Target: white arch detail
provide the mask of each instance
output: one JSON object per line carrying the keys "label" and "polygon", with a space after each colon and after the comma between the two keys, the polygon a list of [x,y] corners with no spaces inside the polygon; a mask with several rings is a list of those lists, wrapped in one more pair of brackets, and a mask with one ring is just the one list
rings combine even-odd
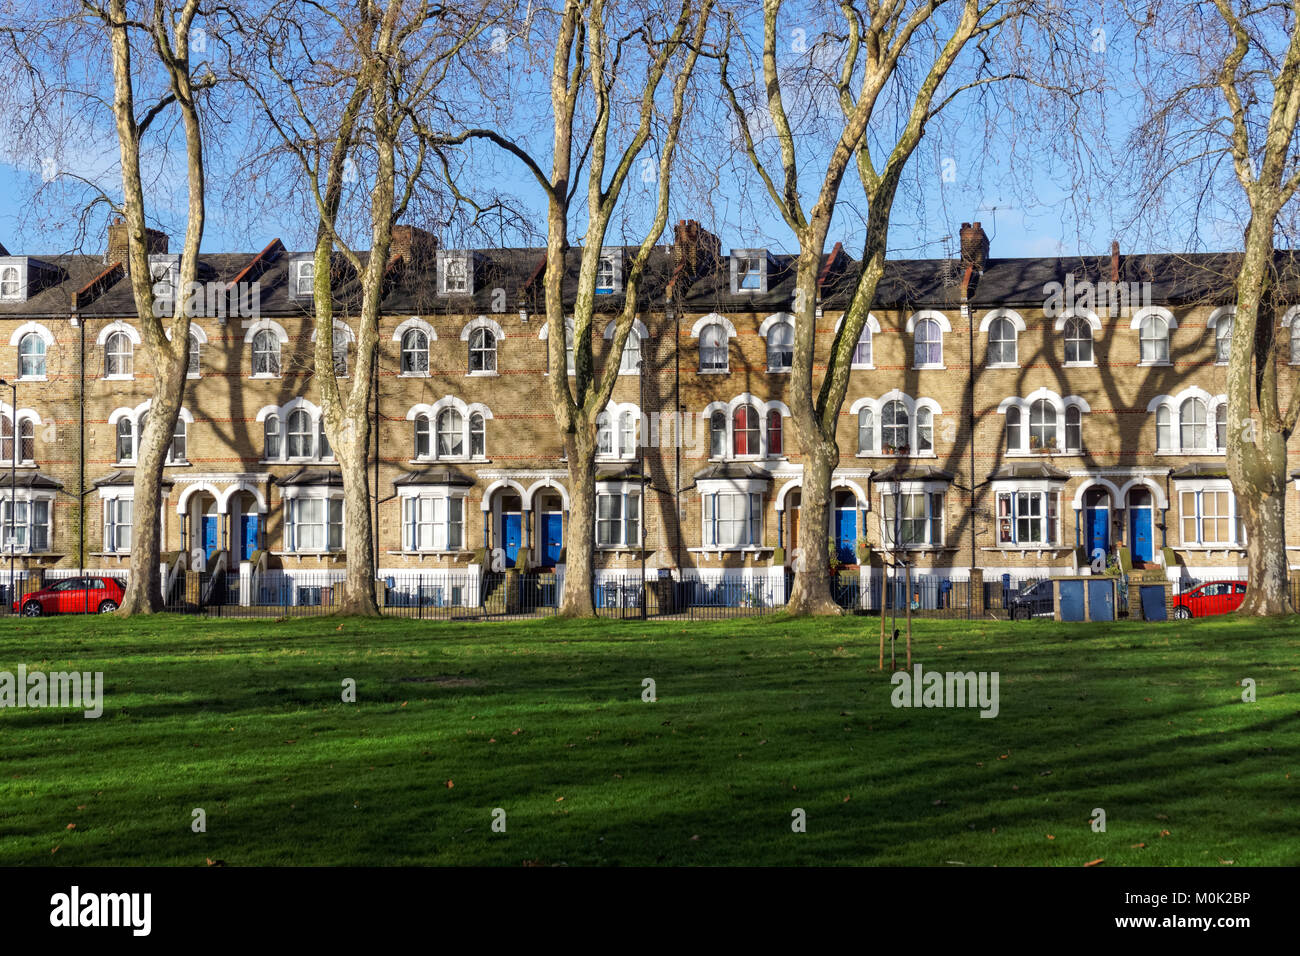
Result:
{"label": "white arch detail", "polygon": [[692,327],[691,338],[698,338],[703,328],[711,324],[719,324],[723,326],[729,337],[737,337],[737,332],[733,323],[723,315],[713,312],[697,320]]}
{"label": "white arch detail", "polygon": [[18,326],[11,335],[9,345],[15,347],[19,345],[23,337],[30,333],[35,333],[45,344],[47,348],[55,346],[55,339],[52,333],[43,325],[33,321],[29,321]]}
{"label": "white arch detail", "polygon": [[1217,308],[1212,311],[1206,322],[1207,328],[1214,329],[1220,320],[1225,318],[1230,321],[1235,317],[1236,305],[1226,305]]}
{"label": "white arch detail", "polygon": [[142,341],[140,334],[133,326],[121,320],[117,320],[103,327],[97,337],[96,343],[99,347],[104,345],[109,336],[117,332],[125,333],[132,344],[138,346]]}
{"label": "white arch detail", "polygon": [[[881,332],[881,327],[879,321],[873,314],[869,313],[864,324],[864,330],[869,330],[873,333],[877,334]],[[842,327],[844,322],[844,316],[841,316],[837,321],[834,327],[834,331],[838,333]]]}
{"label": "white arch detail", "polygon": [[1094,333],[1100,333],[1102,329],[1102,322],[1094,311],[1083,309],[1068,309],[1060,314],[1054,321],[1054,331],[1063,331],[1067,322],[1072,318],[1077,318],[1085,320]]}
{"label": "white arch detail", "polygon": [[1118,507],[1127,508],[1127,499],[1129,491],[1138,486],[1144,486],[1152,492],[1154,505],[1165,510],[1169,507],[1168,502],[1159,484],[1149,477],[1142,476],[1131,479],[1121,487]]}
{"label": "white arch detail", "polygon": [[[333,327],[336,340],[339,334],[342,334],[346,342],[350,344],[355,342],[355,335],[350,327],[336,317],[333,321]],[[318,329],[313,329],[310,339],[314,343],[317,339]]]}
{"label": "white arch detail", "polygon": [[436,331],[431,324],[417,316],[412,316],[399,324],[394,331],[391,340],[400,343],[405,333],[413,329],[419,330],[425,333],[429,342],[437,341]]}
{"label": "white arch detail", "polygon": [[273,332],[278,342],[285,345],[289,340],[287,333],[282,326],[270,319],[264,317],[253,322],[249,325],[244,338],[244,343],[248,344],[252,342],[257,333],[266,330]]}
{"label": "white arch detail", "polygon": [[[634,319],[632,328],[640,340],[644,341],[649,339],[649,333],[647,328],[640,319]],[[613,319],[607,325],[603,334],[604,339],[608,340],[612,340],[618,323],[618,319]]]}
{"label": "white arch detail", "polygon": [[1087,477],[1079,486],[1072,501],[1072,510],[1083,510],[1085,492],[1091,488],[1098,486],[1104,487],[1111,496],[1111,511],[1125,507],[1123,503],[1124,499],[1116,485],[1108,479],[1101,477]]}
{"label": "white arch detail", "polygon": [[498,323],[487,316],[480,315],[467,323],[460,332],[460,341],[468,341],[472,332],[478,329],[487,329],[493,333],[498,342],[506,338],[506,334]]}
{"label": "white arch detail", "polygon": [[552,490],[558,492],[561,498],[563,508],[566,512],[570,510],[570,501],[568,492],[564,485],[554,478],[542,478],[532,484],[525,493],[522,506],[524,510],[533,511],[533,499],[539,491]]}
{"label": "white arch detail", "polygon": [[996,308],[985,314],[978,328],[978,333],[988,333],[993,322],[1000,318],[1008,319],[1019,333],[1027,331],[1027,326],[1022,316],[1014,310],[1007,308]]}
{"label": "white arch detail", "polygon": [[948,333],[952,331],[951,323],[944,313],[937,310],[925,309],[912,314],[906,321],[905,330],[908,334],[914,333],[917,321],[927,319],[933,319],[938,323],[942,331]]}
{"label": "white arch detail", "polygon": [[1300,315],[1300,305],[1296,305],[1289,308],[1282,318],[1281,325],[1284,328],[1291,328],[1297,315]]}
{"label": "white arch detail", "polygon": [[[544,322],[539,331],[538,338],[542,341],[548,341],[549,337],[549,322]],[[565,323],[566,333],[570,335],[574,332],[574,323],[572,318],[566,318]]]}
{"label": "white arch detail", "polygon": [[484,491],[481,502],[481,509],[485,512],[491,511],[491,499],[496,492],[506,488],[514,489],[521,495],[521,506],[528,493],[521,483],[513,479],[504,478],[491,482]]}
{"label": "white arch detail", "polygon": [[1027,412],[1033,404],[1040,400],[1046,400],[1059,413],[1064,414],[1067,408],[1073,405],[1078,407],[1082,413],[1091,413],[1091,408],[1086,399],[1077,395],[1070,395],[1063,398],[1056,393],[1044,387],[1040,387],[1023,398],[1017,397],[1010,397],[1003,400],[999,405],[997,410],[999,414],[1004,414],[1010,408],[1015,407]]}
{"label": "white arch detail", "polygon": [[[1161,404],[1170,404],[1172,412],[1176,412],[1188,398],[1198,398],[1205,402],[1208,408],[1218,404],[1218,397],[1212,395],[1198,386],[1190,386],[1175,395],[1158,395],[1148,403],[1147,412],[1155,412]],[[1226,395],[1222,398],[1226,402]]]}
{"label": "white arch detail", "polygon": [[178,515],[184,515],[189,501],[196,493],[205,491],[211,495],[216,503],[218,511],[223,511],[223,493],[213,484],[206,481],[189,484],[180,493],[177,500],[176,511]]}
{"label": "white arch detail", "polygon": [[771,328],[778,324],[788,324],[793,329],[795,323],[794,316],[789,313],[775,313],[764,319],[759,328],[759,335],[766,339]]}
{"label": "white arch detail", "polygon": [[1144,307],[1136,312],[1130,324],[1130,330],[1140,330],[1142,321],[1149,316],[1156,316],[1164,319],[1167,323],[1170,332],[1178,327],[1177,319],[1169,309],[1153,305]]}

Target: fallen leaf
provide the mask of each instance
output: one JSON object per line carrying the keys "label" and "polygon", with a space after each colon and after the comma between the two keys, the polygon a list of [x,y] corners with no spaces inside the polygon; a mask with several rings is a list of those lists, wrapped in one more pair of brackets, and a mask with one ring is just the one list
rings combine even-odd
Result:
{"label": "fallen leaf", "polygon": [[1047,834],[1046,837],[1049,840],[1054,840],[1055,836],[1051,834]]}
{"label": "fallen leaf", "polygon": [[1104,862],[1104,858],[1099,858],[1084,864],[1084,867],[1092,867]]}
{"label": "fallen leaf", "polygon": [[560,802],[564,801],[565,797],[561,796],[562,797],[557,798],[556,802]]}
{"label": "fallen leaf", "polygon": [[1219,863],[1227,865],[1232,865],[1236,862],[1233,860],[1226,860],[1219,857]]}
{"label": "fallen leaf", "polygon": [[694,835],[690,838],[693,841],[698,841],[700,838],[698,834]]}
{"label": "fallen leaf", "polygon": [[406,707],[408,702],[407,701],[403,701],[403,702],[401,705],[402,709]]}
{"label": "fallen leaf", "polygon": [[1132,844],[1130,848],[1146,848],[1146,842],[1141,842],[1136,844]]}
{"label": "fallen leaf", "polygon": [[843,798],[843,802],[846,803],[850,801],[851,797],[851,795],[847,795]]}
{"label": "fallen leaf", "polygon": [[446,781],[446,788],[450,789],[454,787],[454,781],[450,779]]}
{"label": "fallen leaf", "polygon": [[495,743],[497,739],[493,738],[489,738],[489,743]]}
{"label": "fallen leaf", "polygon": [[76,829],[76,824],[74,823],[69,823],[66,828],[68,830],[72,830]]}
{"label": "fallen leaf", "polygon": [[56,846],[52,848],[51,853],[56,853],[59,848],[59,845],[56,845]]}
{"label": "fallen leaf", "polygon": [[1170,831],[1168,830],[1162,830],[1159,835],[1162,837],[1170,835]]}

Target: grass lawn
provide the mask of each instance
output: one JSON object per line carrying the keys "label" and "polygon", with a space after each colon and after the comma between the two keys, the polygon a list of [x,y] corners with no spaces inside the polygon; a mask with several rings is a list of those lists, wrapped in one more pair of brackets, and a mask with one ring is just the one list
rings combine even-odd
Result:
{"label": "grass lawn", "polygon": [[[1265,623],[1215,619],[1157,624],[1088,625],[917,622],[915,654],[926,670],[1000,672],[1000,715],[983,720],[975,709],[895,709],[888,674],[877,669],[878,621],[868,618],[821,621],[431,623],[320,618],[286,621],[204,621],[168,616],[129,622],[94,616],[0,623],[0,669],[103,671],[106,697],[103,717],[84,720],[80,710],[0,709],[0,865],[265,864],[790,864],[1031,865],[1279,865],[1300,863],[1300,631],[1295,620]],[[1107,832],[1093,833],[1089,818],[1097,806],[1106,811]],[[1243,703],[1241,679],[1257,681],[1258,702]],[[207,832],[191,832],[192,809],[206,810]],[[791,832],[793,809],[806,810],[807,833]],[[341,702],[343,679],[356,680],[357,702]],[[642,679],[656,681],[658,701],[642,702]],[[506,833],[491,830],[493,808],[506,811]]]}

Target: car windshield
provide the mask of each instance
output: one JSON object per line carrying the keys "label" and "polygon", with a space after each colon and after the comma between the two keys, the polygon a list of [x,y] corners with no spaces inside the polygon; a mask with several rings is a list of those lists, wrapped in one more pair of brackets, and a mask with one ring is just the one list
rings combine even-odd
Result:
{"label": "car windshield", "polygon": [[1033,581],[1023,583],[1020,589],[1020,593],[1027,596],[1036,590],[1041,582]]}

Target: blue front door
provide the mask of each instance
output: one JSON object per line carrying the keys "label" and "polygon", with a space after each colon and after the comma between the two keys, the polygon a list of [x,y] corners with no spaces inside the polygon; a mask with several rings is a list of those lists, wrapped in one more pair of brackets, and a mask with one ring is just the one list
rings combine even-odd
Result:
{"label": "blue front door", "polygon": [[857,515],[856,508],[837,509],[836,532],[836,542],[837,556],[842,563],[849,564],[856,564]]}
{"label": "blue front door", "polygon": [[507,561],[511,566],[515,562],[522,540],[521,536],[522,526],[521,515],[517,513],[502,515],[502,543]]}
{"label": "blue front door", "polygon": [[202,521],[203,544],[205,555],[210,559],[216,551],[220,550],[219,537],[219,520],[217,516],[203,516]]}
{"label": "blue front door", "polygon": [[542,540],[542,566],[551,567],[557,565],[563,545],[563,515],[559,513],[544,513],[542,517],[542,526],[541,530]]}
{"label": "blue front door", "polygon": [[240,536],[242,551],[242,560],[250,560],[258,549],[258,540],[259,518],[254,514],[246,514],[241,516],[241,531]]}
{"label": "blue front door", "polygon": [[1098,558],[1098,551],[1104,562],[1105,557],[1109,552],[1109,535],[1110,521],[1108,508],[1091,508],[1086,511],[1086,526],[1089,530],[1088,558],[1090,562]]}
{"label": "blue front door", "polygon": [[1150,506],[1130,507],[1131,543],[1131,557],[1136,561],[1150,562],[1153,558],[1152,525],[1152,510]]}

